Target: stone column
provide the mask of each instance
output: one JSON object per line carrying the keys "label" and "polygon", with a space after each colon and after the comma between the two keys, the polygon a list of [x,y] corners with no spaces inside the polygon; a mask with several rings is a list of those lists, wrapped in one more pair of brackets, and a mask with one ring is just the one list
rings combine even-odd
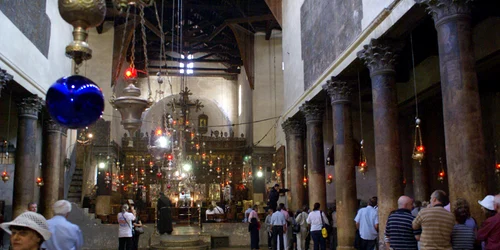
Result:
{"label": "stone column", "polygon": [[60,161],[61,166],[60,175],[60,179],[61,187],[63,188],[59,188],[58,199],[64,199],[64,197],[65,189],[70,187],[66,187],[66,181],[65,183],[66,174],[66,170],[69,170],[71,166],[71,162],[66,162],[66,155],[67,135],[67,128],[63,127],[61,127],[61,131],[60,156],[61,160]]}
{"label": "stone column", "polygon": [[13,218],[27,210],[28,203],[33,202],[35,198],[36,180],[35,172],[36,168],[39,164],[34,156],[37,154],[37,148],[36,146],[39,139],[37,135],[37,125],[38,113],[41,109],[43,100],[37,96],[25,98],[18,104],[18,117],[17,140],[17,146],[15,156],[14,187],[13,208]]}
{"label": "stone column", "polygon": [[44,141],[45,151],[45,163],[42,172],[45,184],[41,189],[41,196],[40,198],[43,215],[48,219],[52,218],[54,214],[53,213],[52,206],[59,198],[59,194],[60,190],[64,190],[64,184],[61,178],[61,171],[62,167],[61,156],[61,147],[62,127],[52,119],[48,119],[45,124],[44,130],[46,131],[46,141]]}
{"label": "stone column", "polygon": [[319,202],[321,205],[321,210],[326,211],[326,188],[325,167],[325,163],[323,139],[323,128],[322,124],[323,122],[324,106],[321,104],[317,104],[306,100],[306,103],[301,106],[300,109],[306,118],[307,134],[307,158],[308,180],[309,201],[309,205],[312,210],[314,203]]}
{"label": "stone column", "polygon": [[303,156],[304,148],[304,125],[303,121],[299,119],[289,118],[281,125],[286,135],[286,145],[287,169],[290,170],[291,183],[289,187],[291,196],[291,202],[288,208],[295,212],[297,209],[301,208],[304,203],[305,188],[303,184],[304,173],[303,169],[304,161],[304,154]]}
{"label": "stone column", "polygon": [[364,61],[370,72],[372,87],[373,110],[374,122],[375,160],[375,166],[377,178],[377,183],[379,226],[379,246],[383,247],[384,235],[387,219],[391,211],[397,209],[397,201],[399,196],[403,195],[403,174],[401,163],[402,161],[398,128],[398,107],[396,89],[396,82],[395,61],[397,57],[396,51],[400,49],[399,45],[392,42],[382,42],[373,38],[369,45],[365,45],[363,50],[358,53],[358,57]]}
{"label": "stone column", "polygon": [[13,78],[14,77],[10,74],[6,72],[7,71],[0,68],[0,98],[1,96],[1,92],[4,87],[5,86],[7,82],[11,81]]}
{"label": "stone column", "polygon": [[353,245],[355,237],[356,227],[353,219],[356,215],[357,203],[356,181],[354,147],[351,107],[351,87],[349,83],[337,78],[333,77],[323,87],[331,98],[333,127],[333,139],[334,158],[335,174],[337,229],[338,246],[337,249],[354,249]]}
{"label": "stone column", "polygon": [[[475,59],[472,38],[471,11],[470,0],[417,0],[416,2],[426,4],[433,17],[438,36],[442,96],[443,100],[443,109],[446,152],[446,157],[450,195],[450,200],[453,201],[460,197],[465,199],[472,203],[483,198],[487,193],[485,167],[485,157],[486,157],[481,114],[481,110],[477,79],[475,68]],[[484,217],[479,206],[471,206],[471,212],[480,224]]]}

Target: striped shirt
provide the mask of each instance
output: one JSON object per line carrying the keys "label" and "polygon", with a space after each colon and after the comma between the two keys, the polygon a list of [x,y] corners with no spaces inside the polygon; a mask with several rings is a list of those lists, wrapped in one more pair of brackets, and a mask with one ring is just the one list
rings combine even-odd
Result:
{"label": "striped shirt", "polygon": [[406,209],[398,209],[389,215],[386,228],[385,234],[389,239],[390,247],[395,250],[418,250],[417,241],[414,235],[420,235],[422,230],[413,230],[412,223],[415,217],[412,215],[410,210]]}
{"label": "striped shirt", "polygon": [[451,241],[453,249],[454,250],[473,250],[474,248],[475,237],[474,230],[464,224],[456,224],[453,229],[451,237]]}
{"label": "striped shirt", "polygon": [[455,224],[455,220],[454,215],[446,210],[441,206],[434,206],[434,207],[422,209],[417,216],[413,222],[413,229],[422,229],[422,233],[420,239],[420,250],[452,250],[451,241],[451,233]]}

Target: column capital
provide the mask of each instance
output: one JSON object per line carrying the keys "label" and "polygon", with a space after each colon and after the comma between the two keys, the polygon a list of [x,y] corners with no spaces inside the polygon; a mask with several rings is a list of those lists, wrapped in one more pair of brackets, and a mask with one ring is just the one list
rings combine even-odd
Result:
{"label": "column capital", "polygon": [[471,2],[474,0],[415,0],[416,3],[428,6],[426,7],[427,11],[432,15],[437,27],[441,22],[450,17],[459,15],[462,16],[466,16],[470,17],[471,13]]}
{"label": "column capital", "polygon": [[399,56],[399,52],[402,50],[403,44],[393,40],[386,40],[372,39],[368,45],[364,45],[364,49],[358,52],[356,56],[363,61],[370,71],[371,76],[379,74],[388,73],[395,73],[395,68],[396,62]]}
{"label": "column capital", "polygon": [[24,98],[23,97],[22,101],[18,104],[18,115],[21,117],[29,117],[33,119],[38,119],[38,112],[40,112],[42,107],[44,103],[42,99],[36,95],[33,96]]}
{"label": "column capital", "polygon": [[281,124],[282,127],[287,137],[291,135],[303,135],[305,130],[304,122],[302,120],[295,118],[289,118]]}
{"label": "column capital", "polygon": [[7,73],[7,71],[1,68],[0,69],[0,98],[1,96],[1,92],[4,87],[6,84],[8,82],[14,79],[12,75]]}
{"label": "column capital", "polygon": [[328,82],[321,87],[326,91],[329,96],[331,100],[331,104],[342,103],[349,103],[351,102],[352,90],[352,84],[349,82],[345,80],[338,77],[331,77],[331,79],[327,81]]}
{"label": "column capital", "polygon": [[63,133],[63,129],[66,128],[62,126],[58,123],[52,119],[50,118],[45,121],[45,128],[47,132],[52,133]]}
{"label": "column capital", "polygon": [[314,102],[310,101],[306,101],[303,105],[299,107],[299,109],[304,115],[306,119],[306,123],[313,122],[320,122],[323,120],[323,116],[325,109],[323,104],[321,104]]}

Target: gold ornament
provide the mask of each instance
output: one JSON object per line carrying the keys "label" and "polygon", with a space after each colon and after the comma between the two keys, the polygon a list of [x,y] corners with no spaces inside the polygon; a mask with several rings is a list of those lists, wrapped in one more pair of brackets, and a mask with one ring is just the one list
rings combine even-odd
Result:
{"label": "gold ornament", "polygon": [[91,59],[92,55],[92,51],[86,41],[88,36],[87,29],[95,27],[101,24],[104,20],[106,12],[106,0],[58,0],[59,11],[63,19],[74,27],[73,35],[74,41],[69,44],[66,48],[66,55],[74,60],[77,65],[81,64],[85,60]]}

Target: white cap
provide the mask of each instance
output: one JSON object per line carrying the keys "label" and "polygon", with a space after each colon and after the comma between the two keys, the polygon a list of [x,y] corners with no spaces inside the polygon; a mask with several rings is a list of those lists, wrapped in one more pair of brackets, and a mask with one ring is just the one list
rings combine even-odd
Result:
{"label": "white cap", "polygon": [[60,200],[56,202],[55,202],[53,206],[52,207],[55,215],[65,215],[71,212],[71,204],[69,201],[65,200]]}
{"label": "white cap", "polygon": [[35,231],[41,235],[46,242],[51,236],[47,222],[45,218],[41,215],[35,212],[27,211],[16,217],[13,221],[0,224],[0,226],[3,230],[9,234],[13,234],[12,233],[9,227],[12,226],[16,226],[29,228]]}
{"label": "white cap", "polygon": [[483,200],[479,200],[478,203],[485,208],[489,210],[495,211],[494,210],[494,196],[492,195],[487,195]]}

